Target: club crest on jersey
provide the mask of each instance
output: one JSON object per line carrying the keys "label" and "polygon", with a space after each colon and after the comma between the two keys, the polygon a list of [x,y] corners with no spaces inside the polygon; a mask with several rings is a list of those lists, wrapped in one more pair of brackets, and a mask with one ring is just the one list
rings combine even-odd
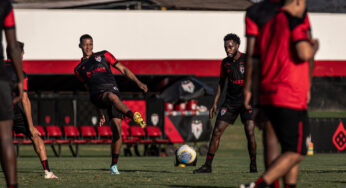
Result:
{"label": "club crest on jersey", "polygon": [[239,69],[242,74],[244,74],[245,70],[244,65],[240,64],[242,65],[239,65]]}
{"label": "club crest on jersey", "polygon": [[201,120],[193,120],[191,126],[191,130],[196,139],[199,139],[203,131],[203,124]]}
{"label": "club crest on jersey", "polygon": [[222,108],[220,111],[220,115],[222,116],[227,112],[227,108]]}
{"label": "club crest on jersey", "polygon": [[188,80],[187,81],[183,81],[181,82],[181,86],[184,91],[189,93],[193,93],[195,88],[195,86],[192,81]]}
{"label": "club crest on jersey", "polygon": [[95,59],[97,62],[101,62],[102,59],[101,56],[96,56]]}
{"label": "club crest on jersey", "polygon": [[157,113],[153,113],[151,116],[151,121],[154,126],[157,126],[159,121],[159,115]]}

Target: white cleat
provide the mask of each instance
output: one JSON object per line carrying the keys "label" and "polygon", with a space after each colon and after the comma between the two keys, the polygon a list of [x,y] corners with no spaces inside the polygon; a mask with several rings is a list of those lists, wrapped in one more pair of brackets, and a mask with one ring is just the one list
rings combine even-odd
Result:
{"label": "white cleat", "polygon": [[114,165],[110,167],[110,171],[112,175],[116,175],[120,174],[117,168],[117,165]]}
{"label": "white cleat", "polygon": [[255,188],[255,183],[251,182],[253,183],[247,184],[241,184],[239,188]]}
{"label": "white cleat", "polygon": [[44,179],[58,179],[58,177],[52,172],[48,172],[50,171],[45,170],[44,177]]}

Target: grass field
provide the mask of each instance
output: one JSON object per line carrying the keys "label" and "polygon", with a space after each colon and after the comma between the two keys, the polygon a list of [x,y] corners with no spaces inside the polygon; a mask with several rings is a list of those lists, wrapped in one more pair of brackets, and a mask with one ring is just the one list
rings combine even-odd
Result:
{"label": "grass field", "polygon": [[[192,174],[192,170],[196,167],[189,167],[181,168],[173,166],[174,161],[174,157],[125,157],[121,156],[119,163],[119,170],[121,174],[117,176],[111,176],[108,170],[110,163],[110,153],[108,145],[86,145],[80,147],[81,151],[79,158],[73,158],[68,150],[67,146],[63,147],[63,156],[59,158],[54,157],[50,147],[47,147],[50,167],[60,179],[56,180],[44,180],[42,176],[42,169],[39,160],[35,155],[31,146],[21,146],[21,157],[18,158],[18,180],[21,187],[132,187],[200,187],[204,188],[219,187],[237,187],[242,183],[246,183],[255,180],[264,170],[262,153],[261,132],[257,131],[258,153],[257,158],[259,173],[255,174],[248,173],[249,167],[249,159],[246,148],[246,141],[242,126],[238,122],[236,125],[229,127],[223,136],[219,150],[215,157],[213,164],[213,173],[200,175]],[[301,165],[301,170],[298,187],[321,187],[325,188],[333,187],[342,188],[346,187],[346,154],[316,154],[313,156],[308,156]],[[199,155],[197,167],[204,163],[205,157]],[[5,186],[3,173],[0,173],[0,188]]]}

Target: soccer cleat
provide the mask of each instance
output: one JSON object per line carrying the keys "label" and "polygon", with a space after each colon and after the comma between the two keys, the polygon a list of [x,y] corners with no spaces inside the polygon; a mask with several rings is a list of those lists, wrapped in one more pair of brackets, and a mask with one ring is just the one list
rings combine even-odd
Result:
{"label": "soccer cleat", "polygon": [[143,128],[147,127],[146,126],[146,123],[143,119],[140,113],[139,112],[135,112],[133,116],[133,118],[134,122],[138,124]]}
{"label": "soccer cleat", "polygon": [[44,177],[44,179],[58,179],[58,177],[52,172],[48,172],[50,171],[45,170]]}
{"label": "soccer cleat", "polygon": [[258,172],[257,169],[256,161],[251,161],[250,166],[250,173],[257,173]]}
{"label": "soccer cleat", "polygon": [[203,165],[199,168],[193,171],[193,174],[202,173],[211,173],[212,171],[212,170],[211,166],[209,166],[205,164]]}
{"label": "soccer cleat", "polygon": [[253,182],[249,184],[241,184],[239,188],[255,188],[255,183]]}
{"label": "soccer cleat", "polygon": [[114,165],[110,167],[110,171],[112,175],[116,175],[120,174],[117,168],[117,165]]}

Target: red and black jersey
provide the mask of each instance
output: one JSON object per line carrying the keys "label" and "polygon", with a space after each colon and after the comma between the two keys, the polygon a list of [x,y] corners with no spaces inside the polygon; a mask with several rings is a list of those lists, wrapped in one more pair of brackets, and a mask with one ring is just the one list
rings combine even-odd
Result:
{"label": "red and black jersey", "polygon": [[[8,79],[12,86],[12,87],[16,84],[18,80],[15,68],[12,61],[8,60],[7,60],[0,64],[4,65],[6,71],[7,81]],[[26,93],[28,90],[28,79],[27,74],[23,71],[24,78],[23,83],[23,88]]]}
{"label": "red and black jersey", "polygon": [[116,81],[113,74],[112,75],[111,66],[115,66],[119,61],[110,53],[106,51],[100,51],[102,52],[93,53],[91,57],[87,59],[82,59],[80,63],[76,67],[74,71],[78,79],[89,87],[90,92],[97,92],[103,89],[113,87],[117,87]]}
{"label": "red and black jersey", "polygon": [[307,22],[308,19],[306,14],[301,18],[294,17],[287,12],[281,9],[277,15],[275,16],[264,25],[262,27],[257,38],[256,45],[257,52],[261,60],[262,67],[261,74],[261,89],[260,100],[262,105],[270,105],[298,109],[307,109],[307,96],[310,85],[309,74],[309,66],[308,62],[298,59],[295,46],[299,41],[309,41],[308,33],[309,33],[310,26]]}
{"label": "red and black jersey", "polygon": [[280,8],[281,8],[282,4],[279,0],[266,0],[259,3],[257,3],[251,6],[246,10],[245,23],[246,37],[257,37],[260,31],[260,28],[265,24],[278,13]]}
{"label": "red and black jersey", "polygon": [[245,66],[246,54],[240,53],[240,57],[236,60],[235,61],[232,59],[228,57],[224,59],[223,60],[221,64],[220,79],[220,80],[224,80],[224,79],[228,80],[226,99],[226,101],[225,102],[230,104],[231,105],[235,105],[242,104],[243,100],[243,90],[244,74]]}

